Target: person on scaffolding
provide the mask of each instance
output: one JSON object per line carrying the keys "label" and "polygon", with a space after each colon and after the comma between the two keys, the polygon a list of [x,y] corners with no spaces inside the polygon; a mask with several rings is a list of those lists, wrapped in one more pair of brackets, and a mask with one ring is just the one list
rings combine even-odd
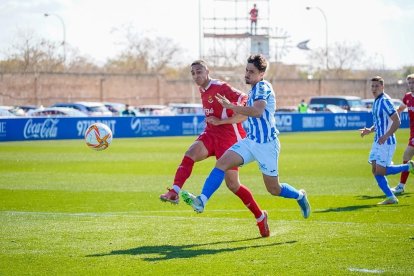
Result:
{"label": "person on scaffolding", "polygon": [[250,32],[253,36],[253,24],[254,26],[254,34],[257,34],[257,26],[258,10],[256,4],[254,4],[252,9],[250,11],[250,18],[251,24],[250,28]]}

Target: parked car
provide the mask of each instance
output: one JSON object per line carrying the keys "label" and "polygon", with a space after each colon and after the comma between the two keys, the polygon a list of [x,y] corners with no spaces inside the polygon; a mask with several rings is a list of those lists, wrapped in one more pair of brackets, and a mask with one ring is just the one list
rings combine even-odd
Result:
{"label": "parked car", "polygon": [[279,106],[281,107],[277,107],[276,112],[298,112],[298,107],[296,106]]}
{"label": "parked car", "polygon": [[146,115],[165,116],[169,116],[174,115],[174,114],[170,108],[168,106],[164,105],[140,105],[142,106],[137,106],[134,108],[134,112],[138,115],[137,116],[142,115]]}
{"label": "parked car", "polygon": [[76,109],[67,107],[47,107],[45,108],[41,108],[34,110],[29,111],[27,115],[27,116],[36,117],[58,117],[62,116],[77,117],[86,117],[89,115],[85,113]]}
{"label": "parked car", "polygon": [[32,110],[36,110],[36,109],[40,108],[40,106],[32,105],[18,105],[14,107],[17,108],[18,108],[24,111],[25,115],[30,111]]}
{"label": "parked car", "polygon": [[308,113],[324,112],[337,113],[347,113],[348,111],[338,106],[334,105],[329,105],[331,104],[326,105],[320,104],[309,104],[308,107]]}
{"label": "parked car", "polygon": [[107,108],[108,110],[112,112],[113,116],[120,116],[123,110],[124,112],[125,108],[125,104],[121,103],[113,102],[103,102],[103,103]]}
{"label": "parked car", "polygon": [[[25,116],[25,114],[26,114],[24,110],[18,107],[14,106],[0,106],[0,107],[2,110],[6,110],[10,113],[11,113],[16,116]],[[5,112],[2,113],[6,114]]]}
{"label": "parked car", "polygon": [[[363,99],[362,101],[366,108],[368,108],[370,111],[372,108],[372,104],[373,106],[374,99]],[[396,108],[397,108],[402,104],[403,104],[402,100],[398,99],[391,99],[395,107]]]}
{"label": "parked car", "polygon": [[174,114],[181,115],[203,115],[205,114],[204,111],[202,104],[196,103],[170,103],[168,106]]}
{"label": "parked car", "polygon": [[9,108],[6,108],[2,106],[0,106],[0,117],[5,118],[7,118],[18,117],[10,111]]}
{"label": "parked car", "polygon": [[309,105],[316,104],[322,105],[325,107],[328,105],[333,105],[338,106],[343,109],[348,111],[349,112],[369,112],[369,108],[368,110],[363,103],[361,98],[356,96],[315,96],[317,97],[312,97],[309,102]]}
{"label": "parked car", "polygon": [[112,112],[108,110],[108,109],[103,103],[97,102],[66,102],[62,103],[56,103],[50,106],[51,107],[66,107],[76,109],[87,114],[89,116],[112,116]]}

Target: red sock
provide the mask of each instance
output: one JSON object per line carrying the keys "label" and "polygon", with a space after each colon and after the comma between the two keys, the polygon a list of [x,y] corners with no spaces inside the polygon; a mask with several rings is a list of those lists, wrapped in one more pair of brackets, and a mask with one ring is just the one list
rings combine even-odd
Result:
{"label": "red sock", "polygon": [[260,217],[262,215],[262,211],[255,200],[254,201],[253,195],[249,189],[245,186],[244,185],[240,185],[240,187],[236,193],[235,193],[242,201],[245,205],[254,215],[256,219]]}
{"label": "red sock", "polygon": [[193,160],[187,156],[184,156],[181,163],[177,169],[174,180],[174,185],[176,185],[181,188],[183,188],[182,187],[191,174],[193,168],[194,162],[195,164],[194,160]]}
{"label": "red sock", "polygon": [[[405,184],[407,180],[409,175],[409,171],[405,171],[407,172],[402,172],[400,178],[400,183]],[[406,164],[409,162],[407,161],[403,161],[404,164]]]}

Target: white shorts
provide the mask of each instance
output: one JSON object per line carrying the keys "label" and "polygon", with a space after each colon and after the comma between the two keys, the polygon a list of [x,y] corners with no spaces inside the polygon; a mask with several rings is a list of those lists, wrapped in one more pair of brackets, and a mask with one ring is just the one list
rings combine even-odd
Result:
{"label": "white shorts", "polygon": [[232,146],[229,150],[233,151],[240,155],[243,159],[243,165],[247,164],[253,161],[257,161],[259,168],[263,174],[270,176],[278,176],[278,159],[280,151],[280,143],[277,137],[272,141],[263,144],[257,143],[247,138],[245,138]]}
{"label": "white shorts", "polygon": [[379,166],[385,167],[390,166],[392,163],[392,159],[396,149],[396,144],[391,145],[385,144],[381,145],[375,142],[372,145],[370,153],[368,162],[371,163],[376,160],[376,164],[381,165]]}

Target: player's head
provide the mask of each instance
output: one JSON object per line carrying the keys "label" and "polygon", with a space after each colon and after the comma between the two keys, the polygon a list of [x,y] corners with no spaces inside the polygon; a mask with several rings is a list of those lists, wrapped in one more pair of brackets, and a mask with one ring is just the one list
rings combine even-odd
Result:
{"label": "player's head", "polygon": [[190,68],[191,66],[191,74],[193,79],[196,84],[202,87],[206,87],[208,84],[210,80],[209,73],[209,71],[207,63],[203,60],[197,60],[193,62],[192,62]]}
{"label": "player's head", "polygon": [[266,58],[261,54],[257,54],[255,55],[251,55],[247,60],[247,64],[246,68],[245,77],[246,84],[249,84],[254,85],[258,82],[262,80],[263,80],[267,67],[268,64]]}
{"label": "player's head", "polygon": [[409,74],[406,79],[409,90],[409,91],[414,92],[414,74]]}
{"label": "player's head", "polygon": [[384,80],[383,78],[379,76],[374,76],[376,77],[371,78],[371,90],[375,98],[382,94],[382,93],[384,89]]}

